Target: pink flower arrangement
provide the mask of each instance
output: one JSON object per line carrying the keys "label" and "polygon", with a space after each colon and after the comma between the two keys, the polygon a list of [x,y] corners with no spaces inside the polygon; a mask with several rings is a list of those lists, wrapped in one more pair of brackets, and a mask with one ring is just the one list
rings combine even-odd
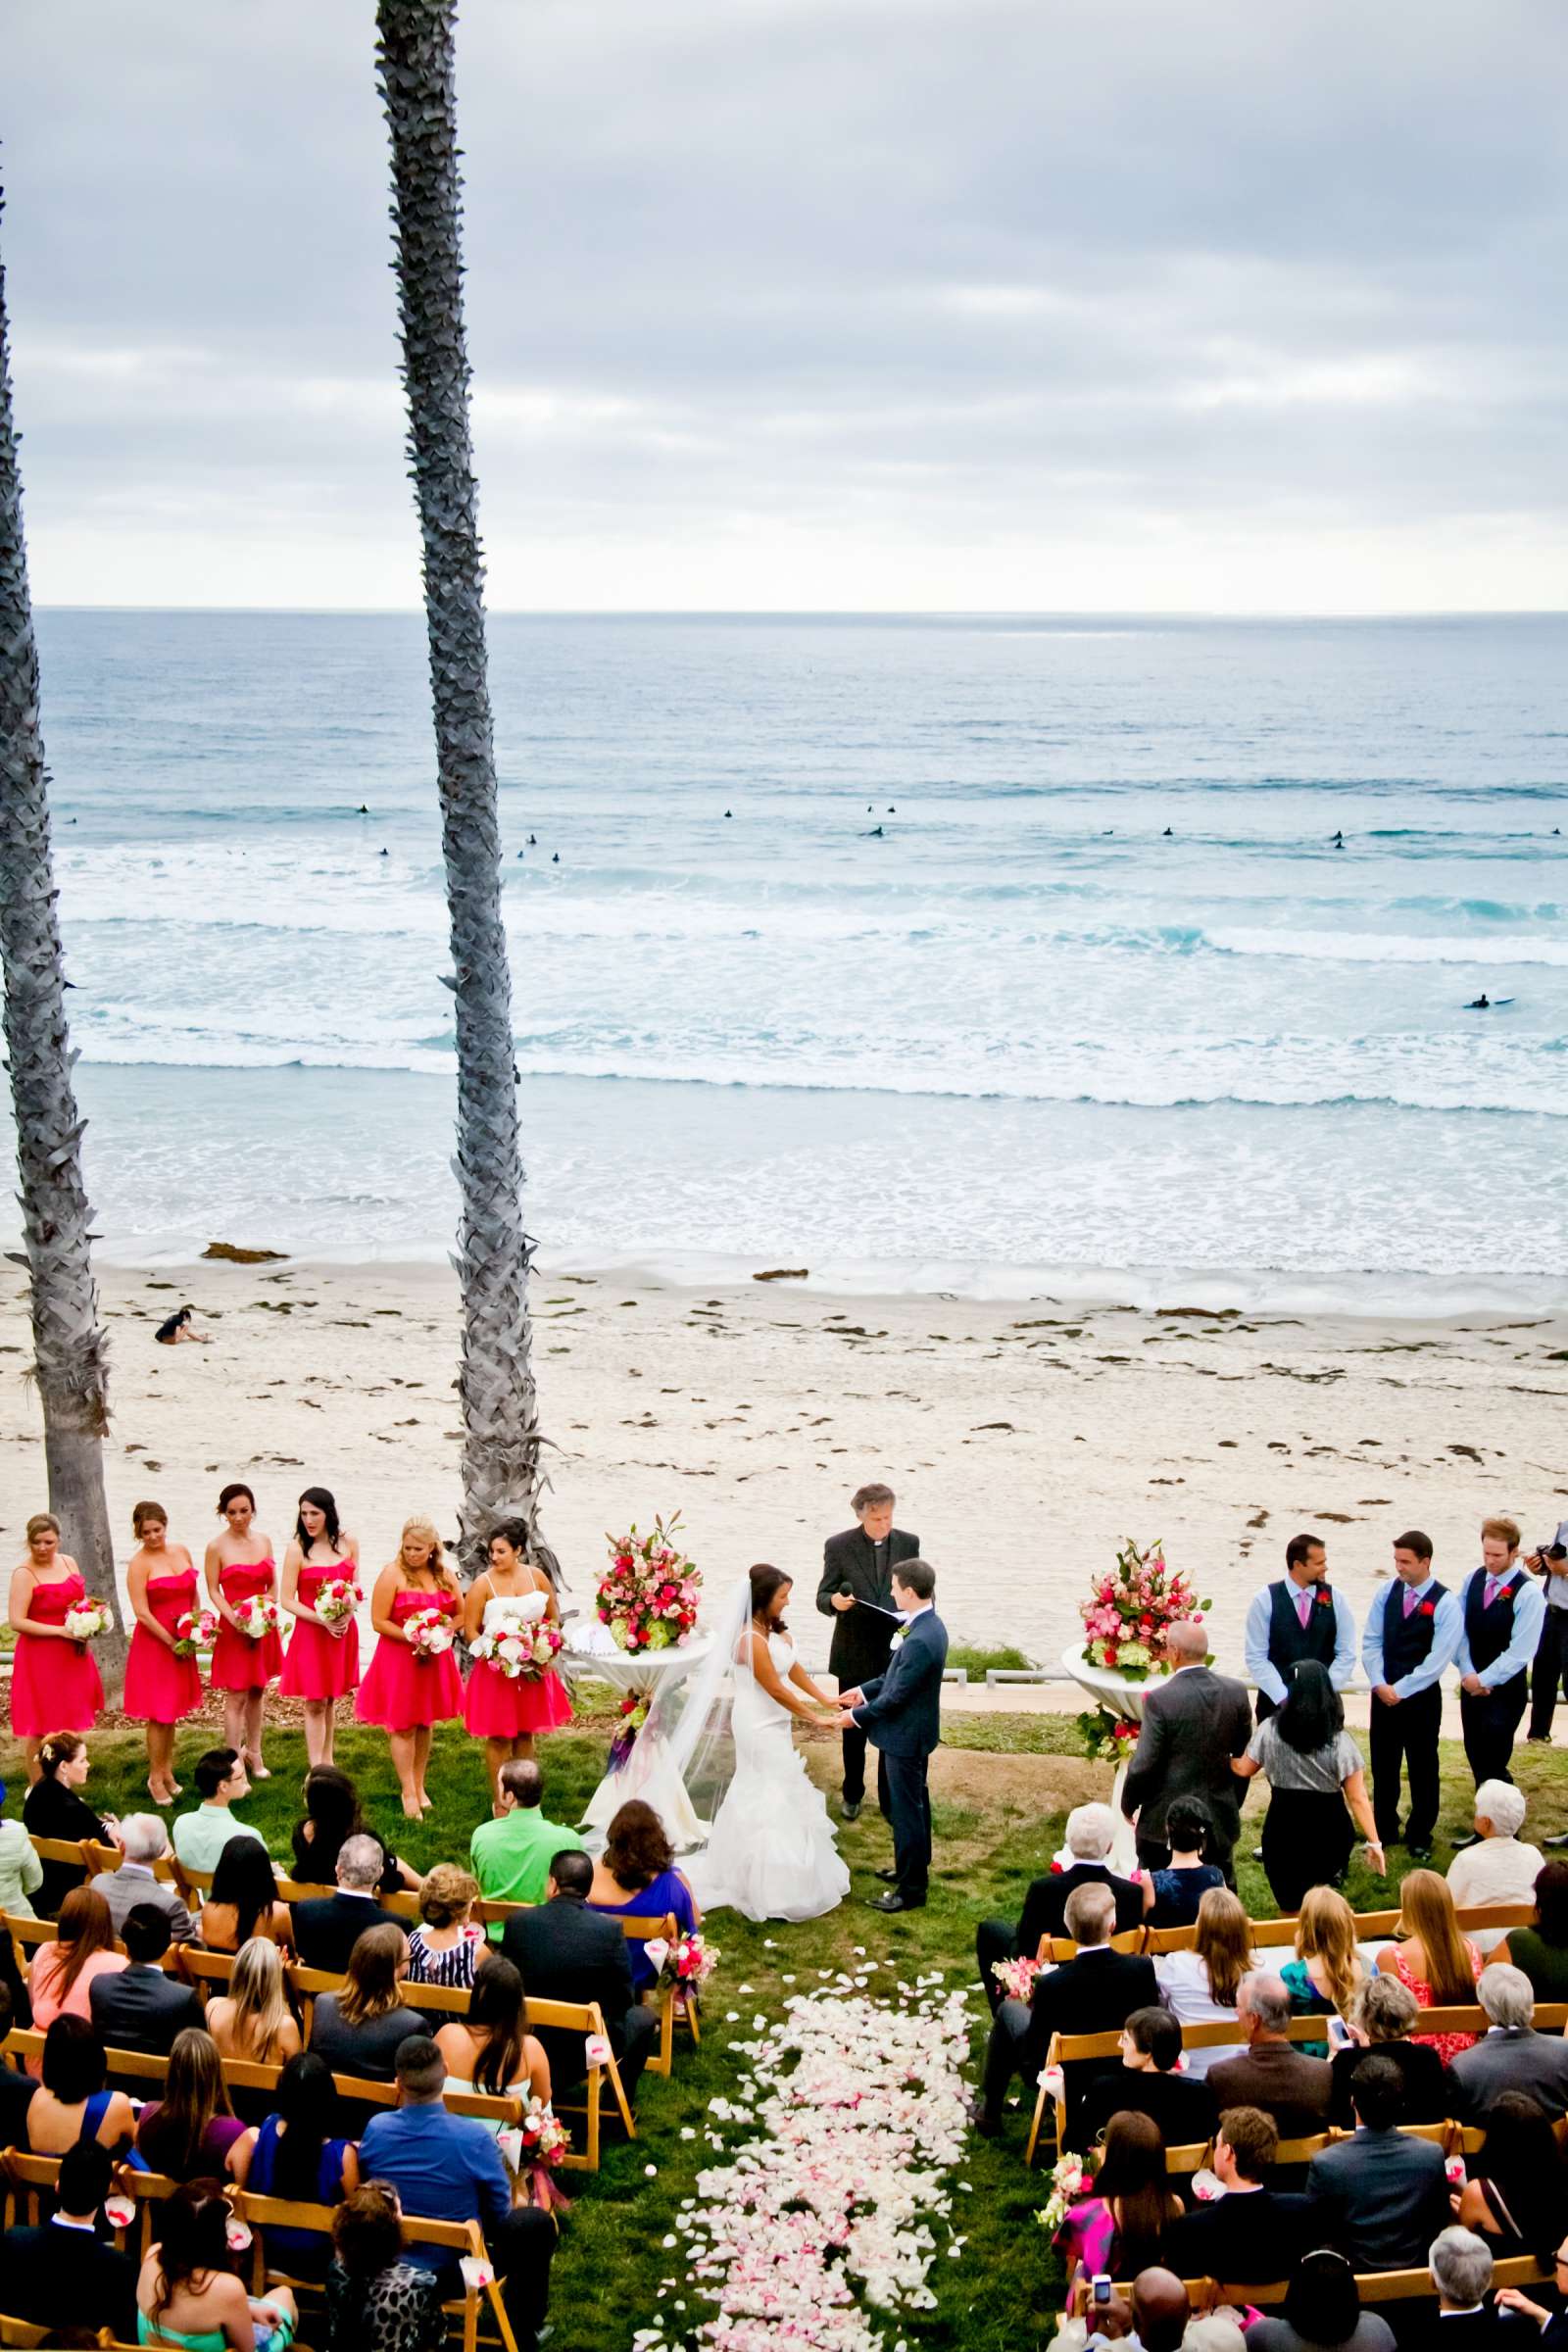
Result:
{"label": "pink flower arrangement", "polygon": [[1137,1721],[1115,1714],[1109,1707],[1102,1706],[1078,1715],[1077,1725],[1084,1737],[1087,1753],[1092,1757],[1118,1767],[1129,1761],[1137,1742],[1140,1727]]}
{"label": "pink flower arrangement", "polygon": [[316,1613],[329,1624],[336,1624],[353,1617],[363,1597],[361,1590],[353,1579],[334,1579],[322,1584],[315,1603]]}
{"label": "pink flower arrangement", "polygon": [[233,1614],[243,1635],[252,1642],[259,1642],[269,1634],[279,1632],[281,1624],[281,1613],[277,1602],[265,1596],[255,1596],[236,1604]]}
{"label": "pink flower arrangement", "polygon": [[702,1579],[695,1565],[671,1541],[680,1521],[678,1510],[667,1524],[658,1515],[652,1532],[644,1538],[634,1524],[624,1538],[607,1537],[612,1558],[600,1581],[596,1595],[598,1619],[608,1626],[617,1647],[629,1653],[679,1646],[688,1640],[696,1624]]}
{"label": "pink flower arrangement", "polygon": [[423,1662],[434,1659],[451,1651],[455,1639],[452,1627],[444,1611],[433,1606],[411,1613],[403,1625],[404,1636],[416,1660]]}
{"label": "pink flower arrangement", "polygon": [[1054,2233],[1059,2230],[1071,2207],[1091,2192],[1101,2159],[1099,2150],[1092,2150],[1084,2157],[1069,2151],[1060,2156],[1054,2168],[1047,2200],[1037,2218],[1041,2226]]}
{"label": "pink flower arrangement", "polygon": [[1084,1650],[1088,1663],[1141,1681],[1168,1670],[1163,1655],[1163,1638],[1171,1623],[1200,1616],[1211,1607],[1211,1601],[1199,1599],[1185,1576],[1167,1565],[1159,1540],[1144,1551],[1129,1538],[1117,1552],[1114,1567],[1097,1578],[1090,1596],[1080,1607],[1086,1635]]}
{"label": "pink flower arrangement", "polygon": [[199,1648],[210,1647],[217,1635],[220,1620],[214,1611],[205,1609],[199,1612],[185,1612],[175,1622],[175,1640],[172,1652],[176,1657],[187,1658],[195,1655]]}
{"label": "pink flower arrangement", "polygon": [[1006,1997],[1028,2004],[1032,2002],[1036,1983],[1045,1970],[1033,1959],[1016,1958],[992,1962],[992,1973]]}

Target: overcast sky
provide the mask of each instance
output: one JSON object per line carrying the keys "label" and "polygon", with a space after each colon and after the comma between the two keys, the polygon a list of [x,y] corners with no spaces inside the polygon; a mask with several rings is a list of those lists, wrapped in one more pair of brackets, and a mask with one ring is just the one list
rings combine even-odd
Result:
{"label": "overcast sky", "polygon": [[[1568,12],[1555,0],[468,0],[458,24],[480,505],[495,607],[1353,611],[1559,607],[1568,602],[1568,456],[1565,452]],[[418,600],[416,543],[405,464],[370,0],[9,0],[0,79],[4,231],[34,593],[41,602],[383,607]]]}

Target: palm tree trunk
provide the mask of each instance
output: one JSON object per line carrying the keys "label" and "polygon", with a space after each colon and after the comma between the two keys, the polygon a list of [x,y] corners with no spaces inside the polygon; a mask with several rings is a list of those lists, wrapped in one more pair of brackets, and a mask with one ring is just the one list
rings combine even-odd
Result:
{"label": "palm tree trunk", "polygon": [[460,1388],[464,1426],[464,1539],[482,1540],[501,1517],[518,1516],[528,1524],[534,1554],[553,1571],[554,1561],[534,1536],[543,1478],[526,1297],[532,1244],[524,1229],[509,966],[502,911],[500,837],[463,307],[453,32],[456,0],[378,0],[378,76],[392,140],[398,288],[410,452],[419,520],[451,932],[458,1071],[459,1272],[465,1320]]}
{"label": "palm tree trunk", "polygon": [[83,1184],[79,1150],[83,1126],[74,1096],[51,850],[47,783],[39,716],[39,677],[23,530],[20,476],[12,408],[4,269],[0,263],[0,951],[4,967],[4,1026],[15,1111],[23,1218],[29,1270],[35,1380],[43,1414],[49,1505],[63,1523],[63,1548],[75,1556],[91,1592],[111,1606],[116,1628],[96,1647],[111,1696],[119,1696],[126,1648],[115,1590],[114,1557],[103,1480],[102,1442],[108,1428],[106,1350],[90,1258],[90,1210]]}

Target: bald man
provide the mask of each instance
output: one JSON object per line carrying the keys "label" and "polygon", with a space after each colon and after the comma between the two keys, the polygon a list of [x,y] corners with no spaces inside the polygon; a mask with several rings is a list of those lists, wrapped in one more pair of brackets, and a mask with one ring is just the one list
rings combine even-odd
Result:
{"label": "bald man", "polygon": [[1230,1770],[1231,1758],[1245,1754],[1252,1727],[1247,1687],[1238,1680],[1216,1674],[1206,1663],[1208,1629],[1200,1620],[1177,1621],[1166,1632],[1166,1653],[1174,1669],[1168,1681],[1146,1697],[1141,1732],[1122,1792],[1122,1811],[1136,1825],[1139,1865],[1147,1869],[1167,1868],[1171,1856],[1163,1836],[1166,1811],[1172,1799],[1188,1795],[1201,1799],[1213,1816],[1215,1832],[1208,1858],[1234,1886],[1233,1850],[1240,1832],[1243,1784]]}

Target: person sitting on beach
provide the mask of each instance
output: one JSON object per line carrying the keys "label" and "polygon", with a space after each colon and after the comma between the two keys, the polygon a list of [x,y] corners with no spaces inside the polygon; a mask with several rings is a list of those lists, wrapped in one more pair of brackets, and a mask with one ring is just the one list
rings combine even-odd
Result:
{"label": "person sitting on beach", "polygon": [[1133,1930],[1143,1923],[1146,1899],[1144,1886],[1138,1881],[1113,1874],[1107,1861],[1115,1836],[1116,1817],[1110,1805],[1094,1801],[1074,1808],[1067,1817],[1064,1843],[1072,1861],[1065,1869],[1054,1863],[1050,1872],[1030,1882],[1017,1925],[997,1918],[980,1922],[976,1932],[977,1961],[981,1983],[994,2012],[1003,1996],[992,1964],[1014,1958],[1035,1958],[1045,1937],[1061,1937],[1065,1933],[1065,1906],[1070,1895],[1079,1886],[1103,1885],[1111,1888],[1116,1904],[1115,1933]]}
{"label": "person sitting on beach", "polygon": [[1171,1851],[1169,1865],[1142,1873],[1143,1907],[1148,1926],[1158,1929],[1179,1929],[1195,1925],[1202,1895],[1225,1885],[1223,1872],[1205,1859],[1214,1833],[1213,1815],[1200,1797],[1178,1795],[1166,1806],[1164,1835]]}
{"label": "person sitting on beach", "polygon": [[211,1344],[212,1335],[199,1332],[193,1324],[194,1309],[188,1303],[160,1323],[154,1335],[157,1343],[165,1345],[191,1344]]}

